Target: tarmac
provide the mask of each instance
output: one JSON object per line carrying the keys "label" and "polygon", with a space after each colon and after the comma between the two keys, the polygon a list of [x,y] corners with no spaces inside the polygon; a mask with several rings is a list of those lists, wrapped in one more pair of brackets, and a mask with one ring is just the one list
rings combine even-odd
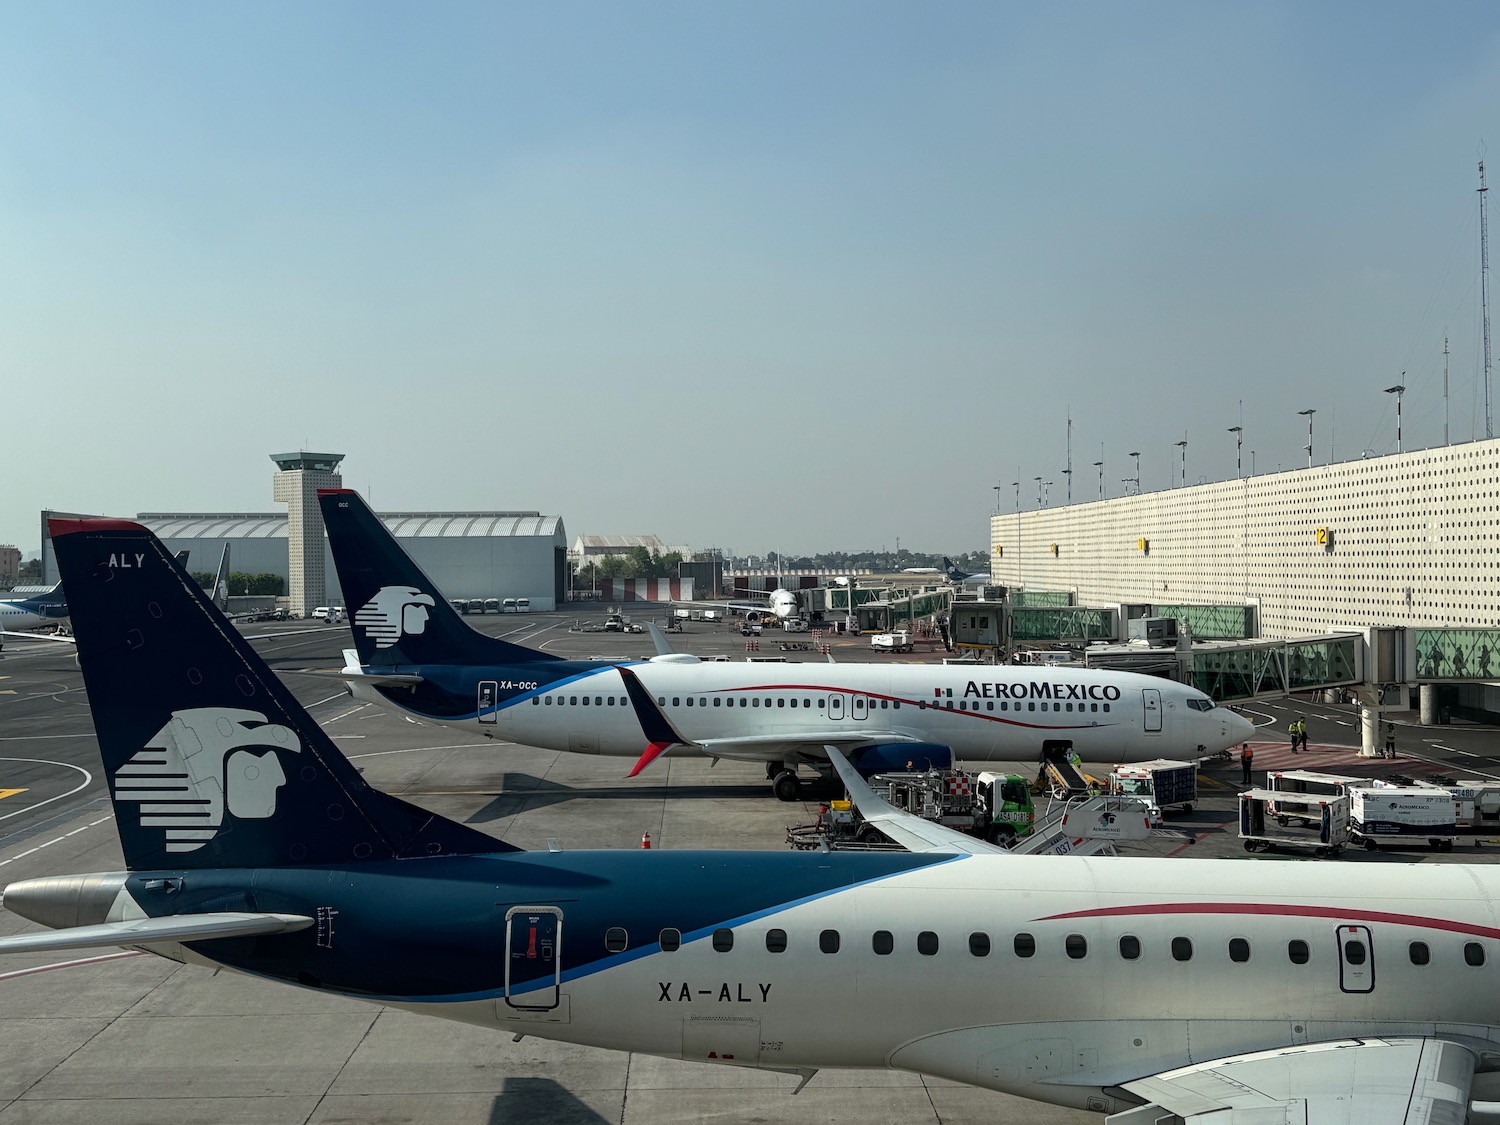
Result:
{"label": "tarmac", "polygon": [[[0,1125],[88,1122],[98,1125],[282,1123],[528,1123],[827,1122],[1076,1125],[1100,1118],[923,1076],[893,1071],[823,1071],[797,1096],[792,1076],[507,1037],[479,1029],[125,951],[9,956],[0,965]],[[644,832],[661,848],[784,848],[786,826],[814,819],[817,800],[784,805],[772,798],[760,766],[682,757],[664,758],[635,779],[624,778],[630,763],[474,739],[355,703],[327,675],[350,642],[347,628],[300,624],[246,627],[278,671],[372,784],[524,848],[638,848]],[[80,675],[64,647],[12,641],[0,657],[0,779],[0,805],[0,882],[51,874],[119,870],[123,862],[102,786]],[[1190,815],[1169,817],[1168,830],[1131,849],[1134,854],[1232,856],[1247,862],[1286,861],[1286,857],[1247,857],[1234,833],[1238,765],[1204,771],[1202,798]],[[471,618],[476,627],[568,655],[649,655],[650,637],[570,632],[573,622],[600,619],[588,609],[575,613]],[[1347,854],[1341,862],[1492,862],[1500,853],[1477,837],[1450,854]],[[702,625],[673,640],[688,652],[744,654],[744,639],[722,626]],[[868,659],[868,642],[833,638],[835,659]],[[0,912],[0,934],[35,928],[15,915]],[[1347,755],[1332,742],[1316,742],[1310,757]],[[778,652],[768,630],[760,655]],[[815,651],[788,657],[823,660]]]}

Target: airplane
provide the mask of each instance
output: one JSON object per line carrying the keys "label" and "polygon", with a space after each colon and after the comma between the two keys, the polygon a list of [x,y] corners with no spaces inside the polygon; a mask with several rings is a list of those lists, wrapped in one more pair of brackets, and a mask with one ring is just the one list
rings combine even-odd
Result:
{"label": "airplane", "polygon": [[829,776],[828,744],[845,748],[864,772],[900,767],[909,760],[1030,761],[1048,749],[1073,748],[1086,761],[1117,762],[1213,753],[1251,738],[1254,725],[1188,685],[1128,672],[1042,667],[981,669],[936,665],[700,662],[690,654],[666,654],[638,663],[567,660],[478,633],[463,621],[355,491],[325,488],[318,495],[342,589],[353,612],[351,622],[356,648],[347,652],[343,674],[352,695],[417,720],[451,725],[476,735],[565,751],[635,757],[633,777],[664,752],[763,762],[775,796],[789,802],[801,796],[800,765]]}
{"label": "airplane", "polygon": [[943,574],[947,581],[955,585],[961,585],[965,584],[978,585],[988,584],[991,580],[991,575],[987,573],[982,574],[965,572],[956,566],[946,555],[942,560],[943,564]]}
{"label": "airplane", "polygon": [[[69,612],[61,581],[57,582],[48,590],[24,599],[0,600],[0,639],[8,635],[33,640],[54,641],[69,644],[73,643],[72,636],[64,632],[44,634],[32,631],[49,625],[63,627],[68,624]],[[173,558],[185,570],[189,556],[189,550],[181,550]]]}
{"label": "airplane", "polygon": [[0,936],[0,953],[30,953],[124,946],[183,962],[527,1036],[790,1075],[801,1090],[826,1066],[909,1071],[1107,1115],[1105,1125],[1451,1124],[1489,1117],[1500,1061],[1496,974],[1500,972],[1500,867],[1458,864],[1419,865],[1011,855],[967,837],[961,845],[913,831],[908,852],[524,851],[372,788],[195,584],[181,582],[159,540],[131,521],[54,519],[51,533],[72,600],[83,672],[127,870],[30,878],[5,887],[3,908],[48,929]]}

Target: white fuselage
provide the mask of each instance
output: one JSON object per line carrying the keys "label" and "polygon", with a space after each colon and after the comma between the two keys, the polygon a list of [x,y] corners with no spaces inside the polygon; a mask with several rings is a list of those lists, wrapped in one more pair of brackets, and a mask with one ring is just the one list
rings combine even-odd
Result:
{"label": "white fuselage", "polygon": [[[1190,687],[1152,677],[1084,669],[853,664],[665,663],[636,664],[630,667],[682,740],[723,757],[776,760],[803,747],[819,758],[822,742],[923,742],[950,746],[956,758],[967,761],[1035,760],[1046,741],[1068,741],[1086,761],[1115,762],[1212,752],[1250,738],[1253,725]],[[532,690],[496,706],[445,723],[524,744],[603,755],[639,756],[643,747],[642,725],[629,701],[620,671],[606,665],[582,676]],[[394,701],[355,681],[354,694],[390,705]]]}
{"label": "white fuselage", "polygon": [[[975,855],[859,885],[723,925],[734,932],[731,950],[717,951],[709,932],[683,933],[681,948],[607,960],[569,980],[569,946],[561,939],[562,987],[465,1004],[406,1004],[415,1010],[538,1036],[648,1054],[776,1068],[891,1067],[934,1075],[1054,1103],[1107,1111],[1125,1108],[1109,1088],[1158,1072],[1247,1052],[1359,1036],[1439,1036],[1500,1043],[1500,868],[1347,866],[1332,880],[1327,865]],[[734,853],[719,853],[726,878],[734,878]],[[519,1012],[512,1004],[553,1004],[549,1011]],[[671,909],[652,925],[672,926]]]}
{"label": "white fuselage", "polygon": [[11,630],[26,630],[61,625],[66,621],[66,617],[37,614],[17,603],[0,601],[0,631]]}

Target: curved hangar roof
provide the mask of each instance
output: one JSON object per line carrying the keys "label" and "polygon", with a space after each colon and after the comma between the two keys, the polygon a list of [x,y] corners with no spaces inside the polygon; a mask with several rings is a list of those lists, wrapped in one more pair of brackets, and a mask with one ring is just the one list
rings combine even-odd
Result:
{"label": "curved hangar roof", "polygon": [[[561,518],[532,512],[440,512],[436,513],[390,513],[379,516],[397,538],[523,537],[549,537],[561,541],[564,535]],[[142,513],[137,518],[162,539],[230,539],[287,538],[288,518],[284,513],[194,514]]]}

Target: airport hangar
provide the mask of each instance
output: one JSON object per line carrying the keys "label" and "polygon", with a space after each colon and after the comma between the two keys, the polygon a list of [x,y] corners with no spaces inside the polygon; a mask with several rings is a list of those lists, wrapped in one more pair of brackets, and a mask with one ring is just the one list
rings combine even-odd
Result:
{"label": "airport hangar", "polygon": [[[141,513],[136,517],[173,551],[190,550],[190,570],[213,572],[227,543],[231,549],[231,571],[245,573],[274,573],[288,580],[288,610],[301,617],[318,607],[344,604],[316,497],[317,489],[343,487],[338,468],[343,455],[303,452],[271,455],[278,468],[273,477],[273,498],[288,505],[287,513]],[[565,601],[568,580],[567,537],[562,518],[528,511],[383,512],[380,517],[446,598],[529,598],[532,611],[551,611]],[[43,581],[55,583],[57,571],[47,527],[47,517],[75,513],[41,512]]]}
{"label": "airport hangar", "polygon": [[1436,689],[1441,685],[1460,708],[1500,716],[1500,438],[1465,443],[1057,507],[990,515],[991,567],[995,582],[1020,590],[1071,592],[1075,604],[1095,606],[1132,603],[1247,607],[1261,637],[1300,638],[1362,633],[1365,649],[1380,635],[1390,650],[1363,652],[1370,687],[1386,682],[1420,688],[1423,722],[1430,722]]}

